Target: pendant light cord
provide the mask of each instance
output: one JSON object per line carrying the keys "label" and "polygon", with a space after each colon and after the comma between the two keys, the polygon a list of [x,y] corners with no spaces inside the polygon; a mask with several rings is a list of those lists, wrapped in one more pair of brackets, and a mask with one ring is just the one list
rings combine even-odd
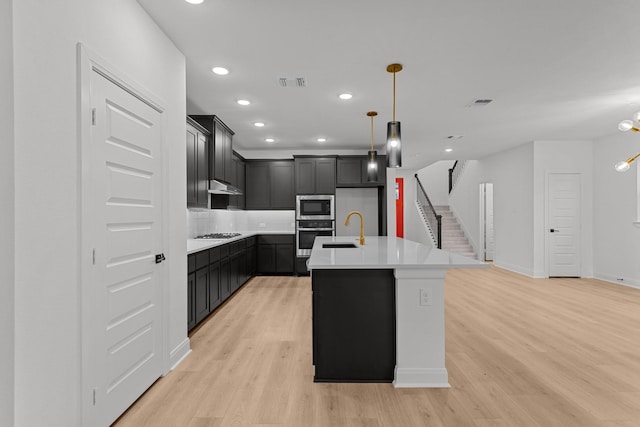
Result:
{"label": "pendant light cord", "polygon": [[392,116],[394,123],[396,120],[396,73],[394,70],[393,75],[393,112]]}

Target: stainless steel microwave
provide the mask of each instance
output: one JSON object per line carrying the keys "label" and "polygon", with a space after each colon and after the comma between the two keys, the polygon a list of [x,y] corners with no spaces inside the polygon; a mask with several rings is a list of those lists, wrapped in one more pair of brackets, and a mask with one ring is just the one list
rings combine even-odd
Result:
{"label": "stainless steel microwave", "polygon": [[316,219],[335,220],[335,195],[296,195],[296,220],[311,220]]}

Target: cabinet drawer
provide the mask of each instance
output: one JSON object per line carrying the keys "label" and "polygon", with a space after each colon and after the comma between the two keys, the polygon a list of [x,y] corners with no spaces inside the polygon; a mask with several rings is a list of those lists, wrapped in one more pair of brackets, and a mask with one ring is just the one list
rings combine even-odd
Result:
{"label": "cabinet drawer", "polygon": [[219,247],[220,253],[220,259],[222,259],[228,257],[229,255],[230,248],[230,244],[226,244]]}
{"label": "cabinet drawer", "polygon": [[209,261],[210,263],[214,263],[220,260],[220,247],[216,247],[209,250]]}
{"label": "cabinet drawer", "polygon": [[258,244],[294,244],[294,235],[260,235],[258,238]]}
{"label": "cabinet drawer", "polygon": [[209,262],[209,250],[204,250],[206,251],[202,251],[195,254],[196,259],[195,264],[195,268],[198,269],[208,266]]}
{"label": "cabinet drawer", "polygon": [[257,244],[257,237],[253,236],[246,239],[245,240],[247,249],[248,248],[254,246]]}
{"label": "cabinet drawer", "polygon": [[196,254],[190,254],[192,255],[188,255],[188,273],[191,273],[195,271],[196,269]]}

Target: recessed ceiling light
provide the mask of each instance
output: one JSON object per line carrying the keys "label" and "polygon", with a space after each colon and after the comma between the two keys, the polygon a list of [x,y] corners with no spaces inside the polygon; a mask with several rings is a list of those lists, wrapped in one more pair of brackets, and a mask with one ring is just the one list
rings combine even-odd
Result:
{"label": "recessed ceiling light", "polygon": [[343,93],[339,95],[339,98],[342,100],[349,100],[354,96],[350,93]]}
{"label": "recessed ceiling light", "polygon": [[265,142],[271,143],[275,142],[275,139],[273,138],[267,138],[266,137]]}
{"label": "recessed ceiling light", "polygon": [[215,74],[220,75],[225,75],[229,74],[229,70],[223,67],[221,67],[215,66],[217,67],[213,67],[212,70]]}
{"label": "recessed ceiling light", "polygon": [[239,105],[246,106],[250,105],[251,102],[249,100],[241,99],[240,99],[236,101]]}
{"label": "recessed ceiling light", "polygon": [[317,142],[323,143],[321,142],[326,142],[326,140],[328,139],[324,138],[320,137],[322,138],[317,138]]}
{"label": "recessed ceiling light", "polygon": [[445,152],[451,152],[454,150],[451,148],[447,148],[446,147]]}
{"label": "recessed ceiling light", "polygon": [[202,0],[184,0],[187,2],[191,4],[200,4],[204,1]]}
{"label": "recessed ceiling light", "polygon": [[253,122],[254,126],[259,127],[263,127],[266,125],[262,122],[254,122],[254,124]]}

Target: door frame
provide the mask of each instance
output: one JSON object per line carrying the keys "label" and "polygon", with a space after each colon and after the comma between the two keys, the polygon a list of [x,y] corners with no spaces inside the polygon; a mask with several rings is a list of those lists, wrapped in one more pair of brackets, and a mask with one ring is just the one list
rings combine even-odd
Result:
{"label": "door frame", "polygon": [[583,179],[581,171],[566,170],[562,171],[552,170],[545,170],[544,201],[544,226],[543,230],[544,236],[544,265],[545,277],[550,278],[550,257],[551,253],[550,248],[550,234],[548,231],[550,227],[549,210],[549,183],[551,175],[577,175],[579,178],[579,222],[578,229],[580,242],[579,253],[580,261],[579,277],[583,277],[583,250],[582,246],[583,200]]}
{"label": "door frame", "polygon": [[[80,401],[82,425],[95,425],[94,420],[99,417],[94,408],[94,373],[90,371],[92,354],[96,350],[90,346],[92,339],[91,333],[97,326],[91,310],[92,292],[85,292],[82,285],[91,281],[93,274],[93,244],[95,238],[92,226],[92,219],[96,215],[91,202],[92,193],[91,164],[92,155],[91,140],[92,115],[91,96],[91,74],[96,72],[105,78],[161,113],[161,134],[160,149],[165,153],[167,145],[167,117],[165,104],[133,79],[86,46],[79,42],[76,46],[77,84],[77,132],[78,184],[77,189],[79,218],[79,249],[78,258],[80,305],[78,312],[80,328],[81,374],[81,392]],[[157,276],[160,288],[160,298],[158,302],[160,314],[161,343],[160,341],[161,375],[166,375],[170,370],[169,347],[169,288],[170,262],[165,262]],[[169,232],[168,220],[169,216],[168,189],[168,156],[162,156],[160,168],[161,206],[161,244],[168,254]]]}
{"label": "door frame", "polygon": [[[487,181],[479,184],[479,237],[478,241],[480,253],[478,253],[478,257],[482,256],[482,261],[486,262],[486,215],[485,216],[486,208],[486,190],[487,184],[491,184],[493,187],[493,182]],[[494,216],[494,246],[495,244],[495,214]],[[494,262],[495,256],[495,246],[494,250],[493,259],[489,262]],[[494,199],[492,196],[492,204],[494,204]]]}

